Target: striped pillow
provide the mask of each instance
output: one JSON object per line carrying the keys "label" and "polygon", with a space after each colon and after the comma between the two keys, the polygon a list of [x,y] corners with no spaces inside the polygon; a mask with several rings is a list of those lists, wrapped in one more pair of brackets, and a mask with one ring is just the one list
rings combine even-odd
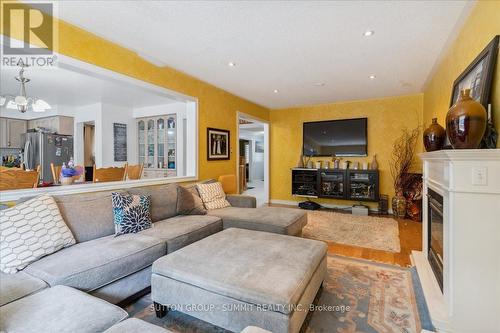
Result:
{"label": "striped pillow", "polygon": [[197,184],[197,188],[200,196],[206,209],[210,210],[223,208],[231,206],[229,202],[226,200],[226,196],[224,191],[220,182],[214,182],[216,183],[201,184]]}

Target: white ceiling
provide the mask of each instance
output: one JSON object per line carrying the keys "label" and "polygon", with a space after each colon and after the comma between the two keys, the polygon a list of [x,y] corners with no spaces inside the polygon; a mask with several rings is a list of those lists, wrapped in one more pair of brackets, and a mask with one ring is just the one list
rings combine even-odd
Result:
{"label": "white ceiling", "polygon": [[[134,108],[157,105],[167,104],[175,102],[174,100],[152,93],[146,91],[125,83],[117,83],[97,78],[65,69],[59,68],[47,69],[39,67],[30,67],[25,70],[24,76],[32,80],[26,84],[26,91],[28,96],[41,98],[53,106],[69,106],[75,107],[97,103],[99,102]],[[17,95],[19,91],[19,82],[13,78],[18,75],[19,69],[11,67],[2,67],[0,74],[0,91],[1,95],[9,94],[12,95]],[[39,116],[44,116],[40,112]]]}
{"label": "white ceiling", "polygon": [[[458,23],[471,8],[470,2],[460,1],[298,1],[291,2],[265,1],[62,1],[58,3],[58,13],[61,18],[95,34],[184,72],[259,104],[273,108],[419,93],[448,40],[457,33]],[[375,34],[369,38],[362,35],[366,30],[374,30]],[[236,62],[236,67],[229,67],[227,62]],[[369,75],[376,75],[376,80],[370,80]],[[314,86],[323,82],[325,86]],[[280,93],[272,93],[277,88]]]}

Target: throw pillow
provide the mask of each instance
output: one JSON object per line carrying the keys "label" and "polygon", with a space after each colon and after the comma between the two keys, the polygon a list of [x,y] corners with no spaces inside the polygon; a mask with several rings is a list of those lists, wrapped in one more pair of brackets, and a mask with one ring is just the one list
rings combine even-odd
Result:
{"label": "throw pillow", "polygon": [[42,195],[8,209],[0,211],[0,270],[5,273],[13,274],[24,268],[31,263],[47,255],[49,255],[65,247],[75,244],[75,238],[61,216],[59,209],[55,201],[51,196],[46,195]]}
{"label": "throw pillow", "polygon": [[126,193],[113,192],[112,195],[112,201],[115,229],[115,237],[122,234],[135,233],[150,228],[152,224],[150,212],[150,200],[149,196],[141,195],[133,195]]}
{"label": "throw pillow", "polygon": [[206,209],[210,210],[223,208],[231,206],[229,202],[226,200],[226,196],[224,191],[220,182],[214,182],[216,183],[201,184],[197,184],[197,188],[200,196],[204,204]]}
{"label": "throw pillow", "polygon": [[207,214],[207,212],[195,186],[187,188],[183,186],[179,186],[177,189],[177,215],[203,215]]}

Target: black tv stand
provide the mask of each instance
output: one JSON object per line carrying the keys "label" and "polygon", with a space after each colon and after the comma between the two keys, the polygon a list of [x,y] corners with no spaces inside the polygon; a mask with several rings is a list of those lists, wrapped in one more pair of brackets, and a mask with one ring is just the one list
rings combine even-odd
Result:
{"label": "black tv stand", "polygon": [[377,202],[379,199],[379,174],[378,170],[333,169],[318,169],[294,168],[292,171],[292,195],[301,197],[312,198],[326,198],[358,201]]}

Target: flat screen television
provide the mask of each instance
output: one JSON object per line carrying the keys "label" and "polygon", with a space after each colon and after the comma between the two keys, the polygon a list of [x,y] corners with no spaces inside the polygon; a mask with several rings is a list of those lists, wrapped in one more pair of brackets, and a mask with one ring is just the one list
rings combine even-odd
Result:
{"label": "flat screen television", "polygon": [[303,124],[303,154],[306,156],[367,156],[367,118],[358,118],[356,119],[348,119],[313,122],[307,122]]}

